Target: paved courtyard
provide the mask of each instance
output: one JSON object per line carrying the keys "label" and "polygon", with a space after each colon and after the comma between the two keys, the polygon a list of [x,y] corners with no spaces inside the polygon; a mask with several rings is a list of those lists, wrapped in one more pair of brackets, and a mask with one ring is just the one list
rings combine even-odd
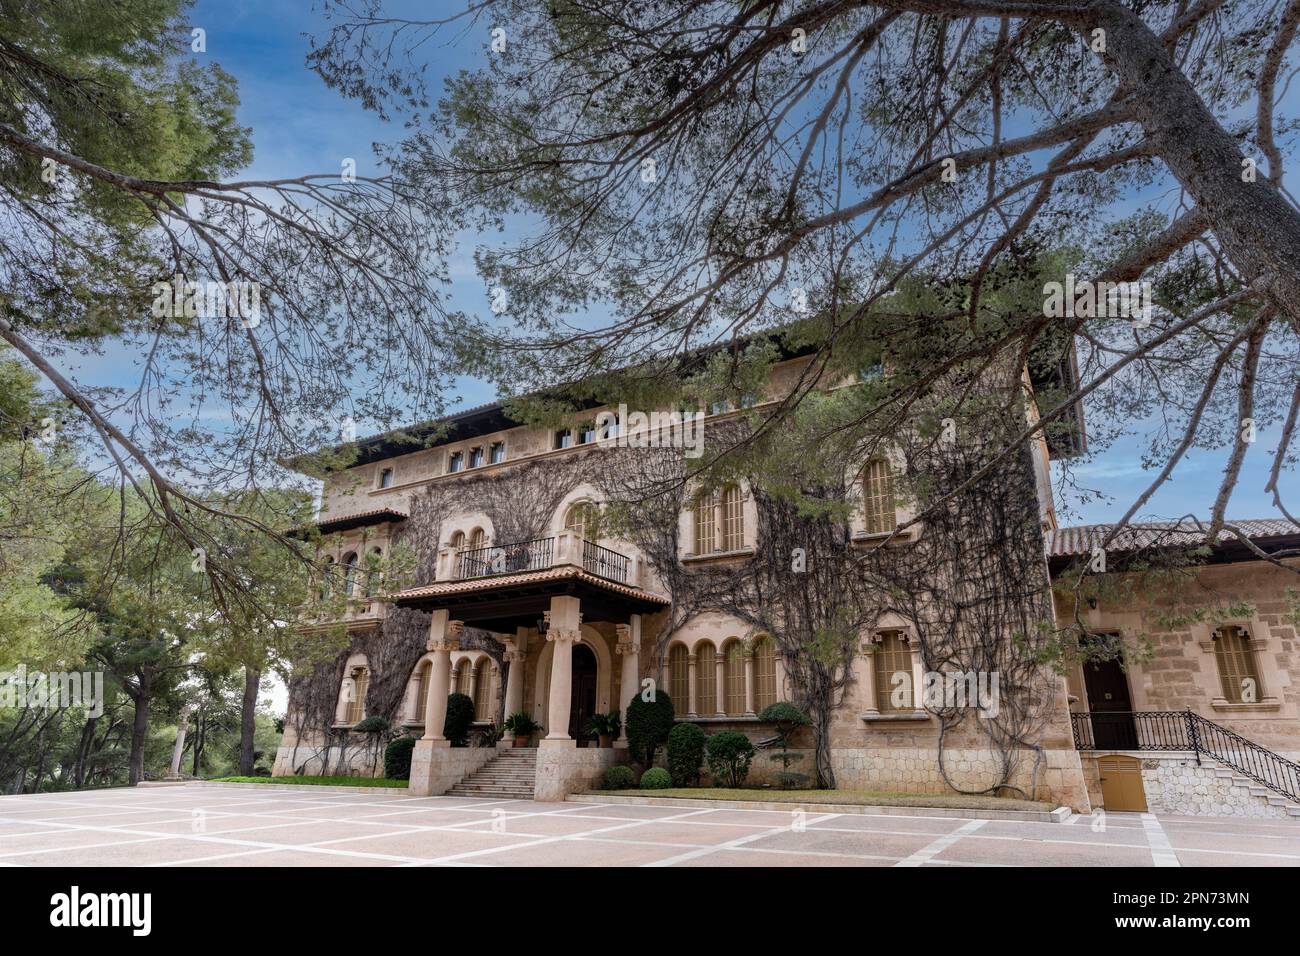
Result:
{"label": "paved courtyard", "polygon": [[1300,822],[1115,813],[1106,815],[1103,828],[1087,815],[1065,823],[1014,822],[916,816],[869,816],[852,814],[531,802],[346,792],[306,792],[267,785],[243,788],[183,786],[0,797],[0,866],[341,866],[531,865],[756,866],[1014,866],[1018,865],[1147,866],[1300,866]]}

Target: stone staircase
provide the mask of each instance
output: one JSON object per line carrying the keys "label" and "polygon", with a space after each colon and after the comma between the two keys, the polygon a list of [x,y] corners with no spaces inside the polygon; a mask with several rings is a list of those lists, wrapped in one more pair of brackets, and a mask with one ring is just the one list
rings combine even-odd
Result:
{"label": "stone staircase", "polygon": [[537,750],[532,748],[512,748],[502,750],[479,769],[459,782],[446,793],[451,796],[504,799],[534,799]]}
{"label": "stone staircase", "polygon": [[1251,802],[1262,809],[1265,805],[1273,810],[1268,815],[1280,817],[1284,814],[1290,817],[1300,819],[1300,805],[1228,766],[1222,764],[1218,764],[1213,767],[1214,776],[1221,781],[1225,781],[1241,796],[1249,796]]}

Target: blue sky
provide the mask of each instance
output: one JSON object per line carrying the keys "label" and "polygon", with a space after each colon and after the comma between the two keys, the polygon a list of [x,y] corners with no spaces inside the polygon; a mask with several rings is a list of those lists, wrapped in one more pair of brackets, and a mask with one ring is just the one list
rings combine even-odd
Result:
{"label": "blue sky", "polygon": [[[402,133],[400,125],[388,124],[325,87],[303,64],[309,45],[305,33],[323,30],[324,20],[308,3],[271,0],[200,0],[193,11],[192,22],[207,31],[207,55],[238,79],[241,101],[240,122],[253,130],[255,153],[250,175],[271,177],[337,170],[344,158],[355,158],[360,172],[373,170],[371,143],[396,140]],[[1127,439],[1112,447],[1104,457],[1076,468],[1077,480],[1115,500],[1082,503],[1067,494],[1057,498],[1064,523],[1094,523],[1117,517],[1154,476],[1142,468],[1139,442]],[[1176,517],[1187,513],[1206,514],[1220,478],[1223,454],[1192,453],[1144,511],[1144,517]],[[1230,518],[1266,517],[1275,514],[1263,489],[1276,434],[1264,432],[1249,452]],[[452,263],[452,287],[447,291],[453,307],[482,313],[488,305],[483,284],[475,274],[467,245]],[[477,64],[487,38],[475,33],[431,51],[432,72],[443,75]],[[133,383],[130,353],[111,354],[79,363],[81,374],[105,384],[108,371],[117,384]],[[468,406],[490,400],[494,396],[487,384],[467,379],[457,383],[460,400]],[[463,7],[460,2],[438,1],[413,6],[423,17]]]}

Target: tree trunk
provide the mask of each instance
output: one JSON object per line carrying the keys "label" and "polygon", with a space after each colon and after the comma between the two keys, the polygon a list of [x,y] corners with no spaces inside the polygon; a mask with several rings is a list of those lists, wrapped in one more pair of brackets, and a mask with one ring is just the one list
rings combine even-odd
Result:
{"label": "tree trunk", "polygon": [[85,720],[78,745],[73,770],[73,785],[75,789],[81,789],[85,784],[87,776],[86,770],[87,758],[94,740],[95,731],[99,718],[95,717],[90,717]]}
{"label": "tree trunk", "polygon": [[152,696],[152,678],[147,671],[139,674],[139,687],[132,696],[135,705],[132,731],[128,778],[128,786],[136,786],[144,777],[144,764],[150,708]]}
{"label": "tree trunk", "polygon": [[1268,297],[1283,314],[1300,324],[1300,213],[1291,207],[1261,169],[1250,181],[1243,181],[1243,155],[1237,141],[1220,125],[1163,44],[1138,15],[1116,2],[1097,5],[1082,29],[1086,42],[1093,27],[1106,30],[1106,60],[1113,65],[1120,80],[1136,93],[1139,122],[1147,139],[1206,217],[1225,252],[1249,283],[1266,276],[1275,280]]}
{"label": "tree trunk", "polygon": [[253,774],[255,759],[255,720],[260,682],[260,671],[245,665],[245,685],[241,713],[239,775],[249,776]]}

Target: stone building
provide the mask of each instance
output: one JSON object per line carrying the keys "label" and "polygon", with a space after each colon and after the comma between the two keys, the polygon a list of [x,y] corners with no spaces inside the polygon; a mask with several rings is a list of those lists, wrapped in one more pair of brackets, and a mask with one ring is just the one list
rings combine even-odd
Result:
{"label": "stone building", "polygon": [[[386,435],[360,440],[355,461],[327,475],[318,529],[351,601],[346,622],[354,646],[318,674],[331,697],[325,718],[311,715],[306,686],[295,681],[275,773],[381,773],[377,750],[349,728],[376,712],[417,739],[410,778],[413,793],[526,793],[545,800],[593,787],[605,767],[626,760],[626,734],[602,748],[585,731],[592,714],[619,711],[651,681],[669,692],[679,717],[707,730],[741,730],[761,745],[772,741],[773,728],[758,719],[765,705],[796,696],[778,640],[731,613],[709,607],[671,625],[675,574],[741,567],[763,549],[755,493],[741,480],[687,501],[680,514],[671,574],[634,542],[608,537],[598,526],[605,493],[585,464],[628,435],[628,423],[597,429],[601,408],[593,408],[560,429],[541,429],[511,420],[502,404],[489,404],[451,416],[410,442]],[[846,789],[940,793],[981,789],[999,778],[1008,756],[967,730],[947,731],[923,699],[928,675],[916,629],[906,617],[886,612],[862,628],[843,697],[826,731],[837,785]],[[1193,707],[1291,751],[1298,729],[1292,688],[1294,625],[1286,625],[1281,575],[1223,565],[1206,571],[1238,584],[1242,598],[1258,599],[1258,616],[1242,623],[1252,639],[1270,642],[1257,658],[1264,699],[1250,707],[1217,699],[1203,633],[1158,633],[1156,656],[1138,673],[1128,709]],[[1029,747],[1019,747],[1006,789],[1087,811],[1102,802],[1097,741],[1079,739],[1084,682],[1081,670],[1065,680],[1043,671],[1041,717]],[[1030,541],[1060,570],[1078,557],[1087,537],[1075,529],[1058,529],[1051,498],[1050,457],[1082,446],[1078,432],[1066,442],[1035,440],[1018,475],[1038,514]],[[865,461],[854,486],[851,546],[870,549],[910,516],[892,489],[892,461]],[[536,745],[516,754],[508,737],[491,746],[452,747],[441,733],[451,690],[473,698],[477,726],[487,727],[506,715],[525,710],[544,728]],[[373,600],[363,572],[367,553],[387,554],[418,526],[425,556],[413,585]],[[707,411],[709,427],[721,426],[781,396],[807,360],[796,355],[776,366],[763,395]],[[1094,626],[1149,629],[1147,607],[1089,609]],[[776,765],[760,757],[750,780],[769,781]],[[923,524],[889,546],[906,549],[928,531]],[[1169,775],[1150,774],[1149,795]]]}

